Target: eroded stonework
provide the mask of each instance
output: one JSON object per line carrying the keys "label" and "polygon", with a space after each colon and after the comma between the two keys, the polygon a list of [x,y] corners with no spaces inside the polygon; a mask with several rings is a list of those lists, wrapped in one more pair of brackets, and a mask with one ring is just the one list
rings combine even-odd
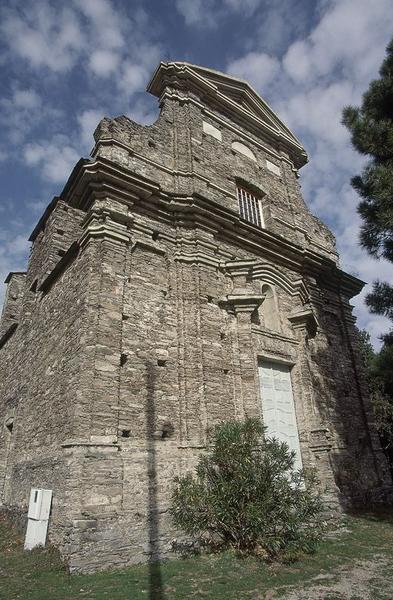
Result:
{"label": "eroded stonework", "polygon": [[[173,528],[168,513],[173,477],[192,468],[206,444],[207,429],[222,420],[252,416],[263,418],[264,399],[258,374],[261,363],[286,365],[290,375],[303,466],[316,466],[331,509],[383,492],[392,484],[377,436],[360,359],[359,344],[349,299],[361,290],[363,283],[339,269],[333,234],[307,210],[299,189],[297,171],[308,160],[300,143],[248,84],[211,70],[182,63],[160,63],[148,90],[160,98],[161,115],[153,126],[140,126],[127,118],[103,119],[97,127],[91,159],[78,162],[61,194],[51,202],[31,236],[32,249],[27,272],[9,274],[7,295],[0,327],[0,481],[3,506],[25,513],[31,486],[53,489],[53,503],[49,534],[75,572],[139,562],[166,555],[179,534]],[[260,202],[264,225],[260,228],[239,214],[238,186],[250,191]]]}

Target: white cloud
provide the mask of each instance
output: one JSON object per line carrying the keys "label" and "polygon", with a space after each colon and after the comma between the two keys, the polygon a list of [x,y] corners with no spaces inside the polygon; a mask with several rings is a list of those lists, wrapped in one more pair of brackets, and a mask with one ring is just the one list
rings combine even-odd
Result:
{"label": "white cloud", "polygon": [[277,59],[264,53],[250,52],[248,54],[240,58],[229,63],[227,69],[230,74],[237,76],[253,84],[257,89],[261,90],[270,83],[280,70],[280,63]]}
{"label": "white cloud", "polygon": [[302,81],[306,83],[309,77],[326,76],[338,68],[353,80],[368,78],[375,74],[382,60],[384,48],[381,41],[391,35],[393,23],[393,13],[390,0],[375,0],[371,3],[367,0],[336,0],[331,2],[330,6],[318,24],[306,40],[298,40],[290,46],[283,61],[284,70],[297,82]]}
{"label": "white cloud", "polygon": [[309,78],[311,73],[311,60],[310,55],[311,51],[310,46],[311,45],[302,40],[293,43],[289,48],[283,60],[283,64],[284,68],[287,72],[296,82],[303,81]]}
{"label": "white cloud", "polygon": [[252,14],[260,5],[260,0],[224,0],[224,4],[236,12],[244,12],[244,11],[248,14]]}
{"label": "white cloud", "polygon": [[12,255],[17,256],[25,255],[30,245],[27,238],[23,235],[20,234],[7,241],[5,245],[6,251]]}
{"label": "white cloud", "polygon": [[96,42],[99,47],[107,49],[121,49],[125,44],[123,29],[125,28],[127,21],[123,20],[113,4],[109,1],[105,0],[74,0],[74,4],[84,15],[88,20],[90,26],[98,36]]}
{"label": "white cloud", "polygon": [[158,116],[158,112],[157,107],[155,102],[153,107],[151,103],[147,103],[145,99],[134,102],[130,108],[129,113],[131,119],[140,124],[149,125],[155,122]]}
{"label": "white cloud", "polygon": [[[157,63],[157,56],[161,53],[158,45],[150,41],[152,37],[150,22],[142,8],[133,10],[132,17],[124,15],[114,3],[108,0],[74,0],[64,8],[54,7],[49,0],[42,0],[31,4],[28,11],[9,7],[3,10],[3,21],[0,30],[12,56],[18,56],[34,69],[46,68],[55,73],[63,73],[70,70],[78,64],[91,75],[102,78],[113,77],[115,86],[119,83],[119,90],[123,91],[121,72],[130,80],[129,65],[133,65],[135,71],[133,84],[128,93],[140,90],[142,79],[139,74],[139,69],[152,68],[152,60]],[[143,83],[147,80],[144,74]]]}
{"label": "white cloud", "polygon": [[30,166],[34,166],[39,167],[44,178],[53,183],[64,183],[68,177],[73,167],[80,157],[79,153],[74,148],[69,145],[68,139],[62,136],[57,136],[50,141],[44,140],[38,143],[27,144],[24,149],[24,156],[26,163]]}
{"label": "white cloud", "polygon": [[[13,90],[9,97],[4,97],[0,99],[0,124],[6,134],[11,145],[20,145],[30,133],[44,122],[48,126],[54,126],[62,115],[61,110],[44,103],[42,98],[38,92],[31,88],[21,88],[18,84],[14,84]],[[8,148],[8,153],[13,150]]]}
{"label": "white cloud", "polygon": [[84,146],[89,149],[94,145],[93,133],[99,122],[105,115],[105,111],[98,109],[91,109],[82,112],[77,118],[80,127],[80,131],[81,141]]}
{"label": "white cloud", "polygon": [[14,107],[29,109],[29,110],[41,107],[42,102],[41,98],[36,91],[32,89],[28,89],[22,90],[14,90],[13,99],[13,103]]}
{"label": "white cloud", "polygon": [[241,13],[243,17],[252,15],[261,5],[260,0],[176,0],[176,7],[178,11],[184,18],[186,25],[191,26],[200,26],[212,28],[218,28],[224,19],[229,17],[234,13]]}
{"label": "white cloud", "polygon": [[216,26],[215,18],[213,11],[215,4],[214,0],[176,0],[176,7],[180,14],[184,17],[186,25],[206,25],[212,27]]}
{"label": "white cloud", "polygon": [[342,110],[344,106],[356,102],[359,96],[354,89],[351,81],[345,80],[339,80],[321,87],[318,82],[308,89],[303,90],[301,85],[299,91],[288,98],[279,103],[279,112],[284,115],[288,123],[295,126],[305,132],[313,135],[317,141],[323,140],[334,144],[345,143],[349,140],[349,135],[341,122]]}
{"label": "white cloud", "polygon": [[5,10],[5,17],[0,27],[4,39],[18,56],[26,60],[34,67],[40,67],[45,66],[54,71],[61,72],[69,70],[74,64],[84,44],[82,32],[74,11],[64,7],[54,7],[48,2],[38,2],[29,6],[28,11],[13,9]]}
{"label": "white cloud", "polygon": [[148,69],[143,66],[130,62],[126,62],[123,66],[121,77],[119,80],[119,86],[126,92],[131,96],[133,93],[144,90],[148,81],[149,73]]}
{"label": "white cloud", "polygon": [[105,50],[97,50],[91,54],[89,61],[89,65],[92,71],[98,76],[102,77],[106,77],[112,74],[117,68],[120,60],[120,56],[116,53],[111,51]]}
{"label": "white cloud", "polygon": [[[12,82],[10,95],[0,100],[0,123],[6,135],[8,144],[6,154],[0,154],[0,160],[12,157],[19,161],[21,156],[29,166],[39,170],[43,179],[53,182],[62,182],[67,175],[66,171],[78,158],[81,153],[90,149],[93,144],[92,132],[102,116],[125,112],[134,94],[144,91],[150,75],[161,56],[160,46],[152,41],[151,22],[143,9],[136,8],[128,14],[123,13],[120,6],[109,0],[73,0],[63,8],[56,7],[52,0],[41,0],[30,5],[27,11],[18,0],[2,10],[2,23],[0,30],[8,50],[5,55],[11,65],[16,59],[21,60],[37,81],[43,81],[42,91]],[[83,83],[77,82],[76,94],[85,91],[79,116],[69,116],[70,105],[67,106],[67,115],[63,115],[57,104],[50,102],[51,95],[46,84],[50,83],[55,95],[57,91],[56,83],[74,77],[83,78]],[[71,130],[69,125],[78,121],[79,130]],[[106,79],[105,88],[96,78]],[[78,74],[71,70],[78,65]],[[71,133],[74,142],[68,141]],[[64,96],[69,97],[69,89]]]}

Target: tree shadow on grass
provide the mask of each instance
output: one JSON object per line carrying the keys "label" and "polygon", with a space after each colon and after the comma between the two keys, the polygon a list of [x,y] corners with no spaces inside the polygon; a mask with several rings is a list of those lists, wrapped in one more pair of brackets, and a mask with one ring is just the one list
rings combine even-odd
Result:
{"label": "tree shadow on grass", "polygon": [[351,516],[360,519],[373,522],[385,522],[393,526],[393,506],[382,506],[371,509],[353,509],[346,512]]}

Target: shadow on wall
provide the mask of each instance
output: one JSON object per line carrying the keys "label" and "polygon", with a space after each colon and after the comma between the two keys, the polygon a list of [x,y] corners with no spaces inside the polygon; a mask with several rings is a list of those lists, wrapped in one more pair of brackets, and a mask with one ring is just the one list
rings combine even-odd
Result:
{"label": "shadow on wall", "polygon": [[146,418],[147,465],[148,485],[148,522],[149,556],[148,568],[149,572],[149,600],[165,600],[163,585],[161,566],[159,560],[160,556],[159,549],[159,521],[157,495],[157,474],[156,457],[155,422],[156,418],[155,409],[155,401],[156,365],[147,360],[145,364],[146,382],[146,406],[145,410]]}
{"label": "shadow on wall", "polygon": [[335,484],[340,492],[340,502],[344,509],[359,506],[368,506],[373,500],[373,490],[386,485],[382,461],[384,456],[373,448],[372,437],[367,421],[368,403],[367,391],[362,380],[362,375],[356,360],[355,350],[350,344],[347,333],[340,321],[332,316],[323,316],[323,330],[314,338],[308,340],[308,366],[312,384],[314,403],[321,420],[326,426],[327,435],[326,439],[327,445],[331,444],[332,448],[328,453],[329,461],[333,472]]}

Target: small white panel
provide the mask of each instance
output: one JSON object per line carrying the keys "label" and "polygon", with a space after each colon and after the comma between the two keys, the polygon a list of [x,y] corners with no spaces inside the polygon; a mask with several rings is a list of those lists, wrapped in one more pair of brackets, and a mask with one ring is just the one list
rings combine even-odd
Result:
{"label": "small white panel", "polygon": [[37,521],[32,519],[28,520],[24,549],[27,550],[31,550],[38,546],[45,546],[47,534],[48,526],[48,520]]}
{"label": "small white panel", "polygon": [[30,550],[35,547],[41,545],[45,545],[51,506],[52,496],[52,490],[32,488],[30,493],[30,497],[28,513],[28,521],[25,542],[25,549]]}
{"label": "small white panel", "polygon": [[256,158],[254,154],[250,148],[240,142],[236,141],[232,143],[232,149],[246,156],[252,160],[256,161]]}
{"label": "small white panel", "polygon": [[203,129],[204,133],[205,133],[212,136],[220,141],[222,141],[222,135],[220,130],[209,123],[205,121],[203,121]]}
{"label": "small white panel", "polygon": [[267,169],[279,176],[281,175],[281,171],[279,167],[273,163],[268,160],[266,160],[266,165]]}
{"label": "small white panel", "polygon": [[28,518],[38,520],[47,520],[49,517],[52,495],[52,491],[43,489],[32,488],[30,493],[30,497],[28,513]]}

